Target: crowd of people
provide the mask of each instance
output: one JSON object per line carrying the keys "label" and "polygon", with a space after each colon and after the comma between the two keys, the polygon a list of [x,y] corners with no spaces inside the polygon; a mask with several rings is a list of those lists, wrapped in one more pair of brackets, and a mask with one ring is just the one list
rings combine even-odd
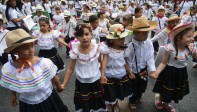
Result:
{"label": "crowd of people", "polygon": [[[69,112],[69,108],[64,104],[57,92],[62,92],[67,85],[72,74],[76,74],[74,100],[75,110],[78,112],[120,112],[119,102],[127,98],[129,100],[128,105],[130,110],[136,109],[136,103],[143,102],[142,96],[146,90],[149,76],[156,80],[153,90],[153,94],[155,94],[155,107],[159,110],[164,109],[168,112],[174,112],[177,110],[170,104],[173,100],[177,104],[185,95],[189,94],[189,85],[187,69],[187,61],[191,60],[194,69],[197,68],[197,5],[196,0],[137,0],[133,1],[129,0],[60,0],[37,0],[33,1],[27,0],[10,0],[6,1],[2,1],[0,5],[0,61],[2,64],[0,85],[11,91],[11,105],[17,106],[17,94],[19,94],[19,112]],[[63,82],[60,82],[58,74],[64,70],[65,74]],[[59,56],[62,47],[66,47],[66,57]],[[69,58],[70,62],[66,71],[64,61],[65,58]],[[23,20],[31,15],[29,23]],[[38,50],[38,55],[36,55],[34,47]],[[32,22],[35,23],[30,29]]]}

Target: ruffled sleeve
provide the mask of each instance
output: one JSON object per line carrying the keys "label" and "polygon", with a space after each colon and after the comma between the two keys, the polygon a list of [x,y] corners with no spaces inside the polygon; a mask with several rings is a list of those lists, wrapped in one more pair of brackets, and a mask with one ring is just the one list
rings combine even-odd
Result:
{"label": "ruffled sleeve", "polygon": [[106,46],[103,42],[99,44],[99,47],[101,54],[109,54],[110,51],[107,45]]}
{"label": "ruffled sleeve", "polygon": [[130,52],[131,52],[129,48],[128,48],[124,50],[124,58],[126,58],[130,56]]}
{"label": "ruffled sleeve", "polygon": [[38,38],[40,34],[39,30],[35,30],[32,34],[33,39],[34,38]]}
{"label": "ruffled sleeve", "polygon": [[20,93],[26,92],[30,92],[35,91],[44,87],[50,86],[51,79],[56,75],[57,68],[53,63],[51,60],[43,58],[41,58],[41,59],[37,64],[33,65],[34,70],[33,72],[30,68],[26,68],[20,73],[17,72],[17,68],[10,62],[6,63],[2,68],[2,76],[0,82],[0,84],[1,86],[17,92]]}
{"label": "ruffled sleeve", "polygon": [[71,54],[69,55],[71,59],[76,60],[78,57],[77,49],[74,49],[69,52]]}
{"label": "ruffled sleeve", "polygon": [[61,34],[62,33],[56,30],[53,30],[53,38],[55,38],[55,39],[60,37]]}

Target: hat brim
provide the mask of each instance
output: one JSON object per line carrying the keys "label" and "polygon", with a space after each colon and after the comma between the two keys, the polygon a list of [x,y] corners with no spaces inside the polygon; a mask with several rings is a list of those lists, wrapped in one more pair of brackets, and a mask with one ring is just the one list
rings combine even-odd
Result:
{"label": "hat brim", "polygon": [[70,17],[72,15],[66,15],[63,17]]}
{"label": "hat brim", "polygon": [[9,53],[16,48],[22,45],[36,41],[38,39],[31,39],[24,41],[25,42],[15,44],[10,46],[3,50],[7,53]]}
{"label": "hat brim", "polygon": [[158,27],[157,22],[153,21],[149,21],[149,23],[150,27],[146,28],[143,28],[139,29],[133,28],[133,26],[128,28],[128,30],[137,31],[150,31],[156,29]]}
{"label": "hat brim", "polygon": [[179,33],[184,30],[188,28],[193,28],[194,30],[194,26],[193,23],[190,23],[183,25],[172,30],[169,34],[170,35],[168,35],[171,41],[174,41],[174,37]]}
{"label": "hat brim", "polygon": [[124,31],[125,32],[121,33],[119,37],[115,37],[111,34],[109,34],[105,37],[108,39],[117,39],[126,38],[124,37],[128,36],[128,32]]}
{"label": "hat brim", "polygon": [[178,17],[174,18],[166,20],[166,22],[177,20],[180,20],[181,18],[182,17]]}

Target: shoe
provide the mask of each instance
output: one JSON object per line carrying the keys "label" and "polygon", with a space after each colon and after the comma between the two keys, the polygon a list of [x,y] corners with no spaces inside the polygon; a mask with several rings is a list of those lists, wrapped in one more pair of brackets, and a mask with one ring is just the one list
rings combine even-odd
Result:
{"label": "shoe", "polygon": [[169,104],[165,106],[164,104],[164,108],[165,110],[166,108],[167,112],[176,112],[176,109]]}
{"label": "shoe", "polygon": [[134,104],[129,104],[129,109],[133,110],[136,109],[136,105]]}

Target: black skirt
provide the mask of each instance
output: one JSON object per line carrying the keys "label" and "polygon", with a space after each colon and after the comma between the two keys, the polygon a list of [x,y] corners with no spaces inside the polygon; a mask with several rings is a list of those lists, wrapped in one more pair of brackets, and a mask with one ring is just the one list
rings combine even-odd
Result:
{"label": "black skirt", "polygon": [[92,83],[81,83],[77,78],[75,84],[75,89],[74,102],[76,111],[85,112],[89,112],[93,111],[104,112],[106,111],[106,108],[102,92],[101,86],[99,80],[96,81]]}
{"label": "black skirt", "polygon": [[56,91],[57,90],[53,90],[52,94],[45,100],[42,102],[38,104],[28,104],[21,101],[19,101],[19,108],[20,112],[69,112],[69,111],[66,105],[64,105],[62,101]]}
{"label": "black skirt", "polygon": [[131,97],[133,93],[132,88],[132,84],[131,80],[127,74],[126,77],[125,75],[122,79],[112,78],[106,78],[108,79],[106,84],[104,86],[103,84],[104,92],[104,97],[106,104],[114,104],[119,100],[125,100],[123,99]]}
{"label": "black skirt", "polygon": [[63,61],[57,52],[57,49],[55,48],[53,48],[49,50],[40,50],[38,56],[40,57],[49,58],[57,67],[58,68],[57,73],[58,73],[66,68],[65,67],[65,66]]}
{"label": "black skirt", "polygon": [[153,89],[153,92],[158,93],[160,93],[163,102],[169,103],[173,100],[176,102],[174,103],[178,103],[179,100],[182,100],[185,95],[189,94],[189,87],[188,78],[187,69],[186,67],[182,68],[177,68],[172,66],[168,66],[168,64],[163,71],[160,74]]}

